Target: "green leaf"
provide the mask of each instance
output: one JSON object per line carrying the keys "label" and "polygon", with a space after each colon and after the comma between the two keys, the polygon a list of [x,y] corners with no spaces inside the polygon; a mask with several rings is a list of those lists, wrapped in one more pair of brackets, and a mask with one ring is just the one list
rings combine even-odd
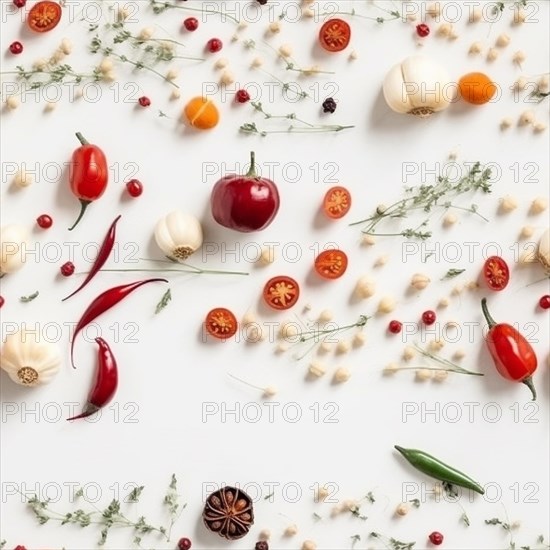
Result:
{"label": "green leaf", "polygon": [[171,301],[172,297],[171,293],[171,289],[169,288],[164,294],[161,299],[157,305],[155,310],[155,314],[157,314],[161,312],[168,304]]}
{"label": "green leaf", "polygon": [[455,277],[465,272],[465,269],[451,269],[447,271],[447,272],[441,280],[450,279]]}
{"label": "green leaf", "polygon": [[409,501],[414,506],[412,507],[419,508],[421,504],[421,503],[419,499],[413,499]]}
{"label": "green leaf", "polygon": [[27,296],[24,296],[20,297],[20,301],[23,303],[27,303],[32,301],[38,297],[39,293],[39,291],[35,291],[35,292]]}
{"label": "green leaf", "polygon": [[132,503],[136,503],[138,502],[142,492],[144,490],[144,486],[138,486],[140,487],[135,487],[129,494],[126,500],[126,502]]}
{"label": "green leaf", "polygon": [[359,541],[360,543],[361,537],[361,536],[357,534],[350,537],[352,541],[351,549],[352,547],[352,550]]}
{"label": "green leaf", "polygon": [[461,515],[461,520],[466,526],[470,526],[470,522],[469,518],[465,512]]}

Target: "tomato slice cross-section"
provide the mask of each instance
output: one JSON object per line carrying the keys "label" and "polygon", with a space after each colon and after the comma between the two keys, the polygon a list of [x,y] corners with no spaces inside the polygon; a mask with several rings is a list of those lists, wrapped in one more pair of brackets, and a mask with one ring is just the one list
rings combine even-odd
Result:
{"label": "tomato slice cross-section", "polygon": [[265,285],[263,291],[263,296],[265,303],[274,309],[281,310],[285,310],[290,308],[295,305],[298,300],[300,293],[300,289],[298,283],[290,277],[286,276],[277,276],[269,280]]}
{"label": "tomato slice cross-section", "polygon": [[339,279],[345,272],[348,265],[348,260],[347,256],[343,251],[336,249],[329,249],[320,253],[315,260],[314,266],[317,273],[322,277],[328,279]]}
{"label": "tomato slice cross-section", "polygon": [[236,334],[238,327],[238,323],[234,314],[229,310],[225,308],[216,308],[207,313],[205,320],[205,329],[210,335],[218,339],[225,339],[230,338]]}
{"label": "tomato slice cross-section", "polygon": [[490,289],[497,291],[503,290],[508,285],[510,277],[510,272],[505,260],[498,256],[491,256],[485,261],[483,269],[483,275],[486,282]]}
{"label": "tomato slice cross-section", "polygon": [[330,52],[338,52],[344,50],[349,45],[351,37],[351,29],[349,24],[344,20],[337,18],[332,18],[325,22],[322,26],[319,33],[319,41],[321,46],[326,50]]}
{"label": "tomato slice cross-section", "polygon": [[323,212],[330,218],[337,219],[344,217],[349,211],[351,207],[351,196],[348,190],[341,186],[336,186],[329,189],[326,193],[323,202]]}
{"label": "tomato slice cross-section", "polygon": [[53,1],[46,0],[36,3],[30,10],[27,17],[27,23],[30,29],[36,32],[48,32],[57,26],[61,19],[62,11],[61,5]]}

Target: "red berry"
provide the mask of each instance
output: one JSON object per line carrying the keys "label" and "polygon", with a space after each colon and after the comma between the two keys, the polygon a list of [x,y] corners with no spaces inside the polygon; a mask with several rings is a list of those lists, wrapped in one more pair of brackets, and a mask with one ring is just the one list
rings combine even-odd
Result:
{"label": "red berry", "polygon": [[432,544],[437,545],[441,545],[444,539],[444,536],[439,532],[433,532],[429,535],[429,539]]}
{"label": "red berry", "polygon": [[0,308],[4,305],[5,301],[3,297],[1,295],[0,297]]}
{"label": "red berry", "polygon": [[249,101],[250,100],[250,96],[248,92],[243,89],[241,89],[236,92],[236,94],[235,98],[238,103],[245,103]]}
{"label": "red berry", "polygon": [[192,543],[190,539],[184,537],[179,540],[178,545],[178,550],[188,550],[192,547]]}
{"label": "red berry", "polygon": [[44,214],[39,216],[36,220],[38,226],[43,229],[47,229],[51,227],[53,225],[53,221],[51,217],[46,214]]}
{"label": "red berry", "polygon": [[402,324],[399,320],[393,320],[389,322],[388,329],[390,333],[396,334],[400,333],[402,329]]}
{"label": "red berry", "polygon": [[209,52],[214,53],[218,52],[222,49],[223,45],[222,41],[217,38],[213,38],[207,41],[206,48],[207,48]]}
{"label": "red berry", "polygon": [[436,314],[435,312],[431,310],[426,310],[422,315],[422,320],[425,325],[431,325],[435,323],[436,319]]}
{"label": "red berry", "polygon": [[17,545],[19,546],[16,546],[14,550],[26,550],[26,547],[22,545]]}
{"label": "red berry", "polygon": [[185,19],[183,23],[186,30],[191,32],[195,31],[198,27],[199,26],[199,22],[197,18],[193,17],[190,17]]}
{"label": "red berry", "polygon": [[23,52],[23,46],[21,42],[17,41],[14,41],[9,47],[10,52],[15,55],[20,54]]}
{"label": "red berry", "polygon": [[143,96],[138,99],[139,104],[143,107],[147,107],[151,105],[151,101],[148,97],[144,96]]}
{"label": "red berry", "polygon": [[539,306],[543,309],[550,309],[550,295],[545,295],[541,297],[539,301]]}
{"label": "red berry", "polygon": [[126,187],[127,191],[130,196],[135,198],[140,196],[142,194],[143,190],[143,186],[141,182],[137,179],[132,179],[126,183]]}
{"label": "red berry", "polygon": [[21,8],[25,6],[26,4],[26,0],[13,0],[13,4],[18,8]]}
{"label": "red berry", "polygon": [[255,550],[269,550],[269,547],[268,542],[263,540],[264,541],[258,541],[255,545]]}
{"label": "red berry", "polygon": [[74,271],[75,271],[75,267],[73,263],[69,261],[62,265],[60,269],[61,274],[65,277],[69,277],[69,276],[73,275]]}
{"label": "red berry", "polygon": [[419,37],[426,37],[430,34],[430,30],[429,26],[426,23],[422,23],[416,26],[416,31]]}

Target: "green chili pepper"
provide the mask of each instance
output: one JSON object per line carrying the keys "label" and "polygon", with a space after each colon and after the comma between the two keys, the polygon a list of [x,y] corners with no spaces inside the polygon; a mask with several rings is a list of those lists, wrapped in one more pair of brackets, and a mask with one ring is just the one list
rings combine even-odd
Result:
{"label": "green chili pepper", "polygon": [[483,495],[485,490],[476,482],[468,476],[425,452],[417,449],[405,449],[395,444],[395,449],[399,451],[410,464],[418,470],[429,476],[444,482],[471,490]]}

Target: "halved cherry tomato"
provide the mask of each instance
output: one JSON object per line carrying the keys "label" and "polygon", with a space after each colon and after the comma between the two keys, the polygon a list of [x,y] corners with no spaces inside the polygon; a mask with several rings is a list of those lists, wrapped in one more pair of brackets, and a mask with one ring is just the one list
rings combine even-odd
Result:
{"label": "halved cherry tomato", "polygon": [[347,256],[343,251],[335,249],[329,249],[320,253],[315,260],[315,269],[320,276],[327,279],[336,279],[341,277],[346,271],[348,264],[348,260]]}
{"label": "halved cherry tomato", "polygon": [[45,0],[37,3],[30,9],[27,18],[27,23],[30,29],[36,32],[46,32],[51,30],[57,26],[61,19],[62,9],[59,3]]}
{"label": "halved cherry tomato", "polygon": [[333,18],[325,22],[322,26],[319,33],[319,41],[321,46],[326,50],[330,52],[338,52],[344,50],[349,44],[351,36],[351,29],[348,23],[341,19],[337,18]]}
{"label": "halved cherry tomato", "polygon": [[212,336],[219,339],[225,339],[230,338],[236,334],[238,327],[238,323],[234,314],[229,310],[225,308],[215,308],[208,313],[205,320],[205,327],[207,332]]}
{"label": "halved cherry tomato", "polygon": [[324,212],[329,218],[336,219],[341,218],[347,214],[351,206],[351,196],[349,192],[345,187],[337,186],[329,189],[325,195],[323,203],[323,208]]}
{"label": "halved cherry tomato", "polygon": [[293,279],[287,276],[277,276],[269,280],[264,287],[263,292],[263,297],[266,303],[274,309],[281,310],[285,310],[290,308],[295,305],[298,300],[300,293],[300,289],[298,283]]}
{"label": "halved cherry tomato", "polygon": [[483,269],[483,275],[487,284],[490,289],[497,291],[503,290],[508,284],[510,277],[509,268],[505,261],[500,256],[491,256],[485,261]]}

